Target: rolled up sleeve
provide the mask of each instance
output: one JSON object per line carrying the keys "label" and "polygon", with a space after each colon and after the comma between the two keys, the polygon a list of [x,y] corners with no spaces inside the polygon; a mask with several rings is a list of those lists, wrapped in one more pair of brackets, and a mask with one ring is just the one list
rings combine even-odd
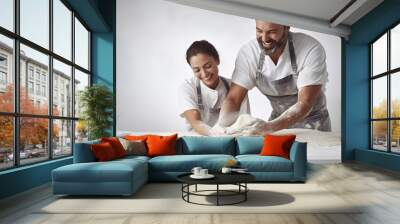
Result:
{"label": "rolled up sleeve", "polygon": [[242,48],[239,52],[236,59],[235,64],[235,68],[233,72],[232,78],[232,82],[238,85],[247,89],[247,90],[251,90],[256,85],[255,80],[253,77],[255,77],[255,74],[253,74],[255,70],[256,69],[251,67],[253,66],[251,65],[249,56],[245,53],[244,49]]}
{"label": "rolled up sleeve", "polygon": [[307,55],[304,64],[303,68],[299,72],[297,83],[299,90],[301,87],[313,85],[325,85],[328,81],[328,75],[326,63],[326,56],[324,48],[320,44],[316,44],[310,51]]}

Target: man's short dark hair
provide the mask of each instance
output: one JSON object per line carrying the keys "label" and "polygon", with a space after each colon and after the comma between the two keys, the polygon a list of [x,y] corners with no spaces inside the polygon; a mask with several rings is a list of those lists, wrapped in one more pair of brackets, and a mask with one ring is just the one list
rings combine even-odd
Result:
{"label": "man's short dark hair", "polygon": [[217,51],[213,45],[207,41],[205,40],[199,40],[201,41],[197,41],[193,42],[187,50],[186,53],[186,59],[188,64],[190,65],[190,58],[200,53],[206,54],[212,57],[219,63],[219,55]]}

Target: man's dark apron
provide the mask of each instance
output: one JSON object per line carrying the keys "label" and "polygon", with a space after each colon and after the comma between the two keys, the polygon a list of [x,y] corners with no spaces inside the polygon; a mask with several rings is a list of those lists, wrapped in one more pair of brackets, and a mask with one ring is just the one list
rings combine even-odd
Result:
{"label": "man's dark apron", "polygon": [[[265,58],[265,54],[263,50],[261,50],[259,61],[257,67],[256,80],[256,84],[258,88],[270,101],[273,110],[268,120],[272,120],[278,117],[289,108],[297,102],[298,98],[298,87],[297,89],[298,70],[296,60],[296,56],[291,33],[288,34],[288,43],[291,65],[293,73],[279,80],[269,81],[263,76],[262,71]],[[302,120],[289,127],[290,128],[303,128],[316,129],[322,131],[331,131],[331,124],[329,114],[326,105],[326,95],[322,91],[315,103],[310,113]]]}
{"label": "man's dark apron", "polygon": [[[200,80],[196,78],[197,101],[198,107],[201,111],[202,112],[201,114],[203,115],[202,120],[210,126],[214,126],[218,120],[219,115],[220,111],[221,108],[211,108],[205,107],[203,103],[201,91]],[[227,80],[223,77],[220,77],[220,81],[221,79],[225,87],[228,94],[229,90],[229,84]]]}

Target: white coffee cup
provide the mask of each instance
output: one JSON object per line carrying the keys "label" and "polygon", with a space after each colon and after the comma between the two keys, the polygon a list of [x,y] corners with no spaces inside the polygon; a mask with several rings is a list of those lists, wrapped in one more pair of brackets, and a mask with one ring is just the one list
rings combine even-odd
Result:
{"label": "white coffee cup", "polygon": [[200,175],[201,175],[200,171],[202,170],[202,167],[196,167],[192,168],[191,172],[195,175],[199,176]]}
{"label": "white coffee cup", "polygon": [[200,172],[200,176],[207,176],[208,174],[208,169],[201,169]]}
{"label": "white coffee cup", "polygon": [[222,168],[221,172],[224,173],[229,173],[233,170],[231,168],[227,167],[222,167]]}

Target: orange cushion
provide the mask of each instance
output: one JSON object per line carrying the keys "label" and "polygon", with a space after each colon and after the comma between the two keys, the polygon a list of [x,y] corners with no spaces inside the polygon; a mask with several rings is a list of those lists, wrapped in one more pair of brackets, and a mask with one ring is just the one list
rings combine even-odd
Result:
{"label": "orange cushion", "polygon": [[128,135],[124,136],[125,139],[131,141],[135,141],[140,140],[145,142],[147,139],[149,135],[143,135],[139,136],[131,135]]}
{"label": "orange cushion", "polygon": [[260,153],[260,155],[265,156],[278,156],[290,159],[290,149],[294,141],[295,141],[296,135],[278,135],[280,136],[272,135],[265,135],[264,138],[264,142],[263,147]]}
{"label": "orange cushion", "polygon": [[170,155],[175,155],[176,153],[176,146],[177,134],[173,134],[175,135],[167,136],[148,135],[146,142],[148,147],[148,156],[155,157],[153,156]]}
{"label": "orange cushion", "polygon": [[123,146],[120,142],[118,138],[114,137],[103,137],[102,139],[101,137],[101,142],[106,142],[110,143],[110,144],[114,150],[116,155],[118,158],[125,157],[126,155],[126,151],[123,147]]}
{"label": "orange cushion", "polygon": [[91,145],[91,149],[97,161],[107,161],[112,160],[117,158],[117,157],[113,148],[111,144],[107,142],[103,142],[98,144],[93,144]]}

